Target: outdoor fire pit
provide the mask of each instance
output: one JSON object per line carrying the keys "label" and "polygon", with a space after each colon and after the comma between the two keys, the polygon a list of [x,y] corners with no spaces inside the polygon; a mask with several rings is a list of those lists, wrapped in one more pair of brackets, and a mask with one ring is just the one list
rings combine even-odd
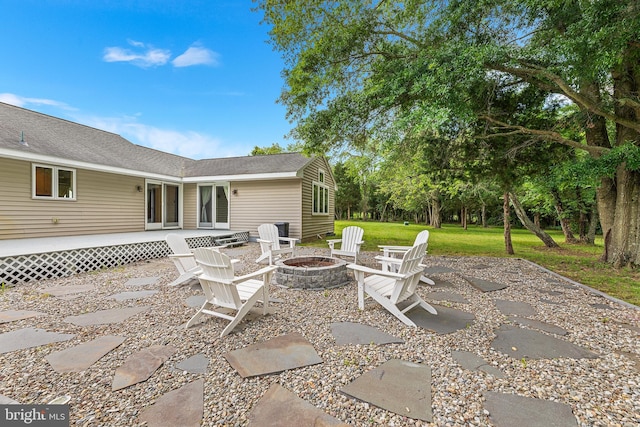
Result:
{"label": "outdoor fire pit", "polygon": [[275,273],[275,280],[277,285],[284,287],[298,289],[328,289],[343,286],[350,282],[351,278],[346,269],[347,262],[342,259],[318,256],[306,256],[304,257],[297,257],[276,261],[278,267]]}

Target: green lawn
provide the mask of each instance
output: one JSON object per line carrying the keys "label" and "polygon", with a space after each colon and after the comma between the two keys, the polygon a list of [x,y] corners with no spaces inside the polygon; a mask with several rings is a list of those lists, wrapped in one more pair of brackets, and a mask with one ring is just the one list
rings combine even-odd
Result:
{"label": "green lawn", "polygon": [[[512,229],[512,239],[515,253],[512,257],[527,259],[559,274],[633,304],[640,305],[640,272],[629,268],[617,269],[598,261],[603,250],[602,239],[597,239],[594,246],[564,244],[564,237],[560,231],[548,231],[561,246],[559,249],[547,249],[540,240],[527,230],[521,229]],[[335,221],[335,231],[338,238],[344,226],[357,225],[365,229],[363,251],[377,251],[379,244],[411,245],[415,237],[421,230],[429,229],[430,233],[428,251],[430,255],[449,255],[507,257],[504,247],[503,229],[499,227],[487,228],[476,226],[469,226],[467,230],[457,225],[445,225],[439,229],[413,224],[372,222],[356,221]],[[326,241],[318,241],[307,244],[311,246],[326,247]]]}

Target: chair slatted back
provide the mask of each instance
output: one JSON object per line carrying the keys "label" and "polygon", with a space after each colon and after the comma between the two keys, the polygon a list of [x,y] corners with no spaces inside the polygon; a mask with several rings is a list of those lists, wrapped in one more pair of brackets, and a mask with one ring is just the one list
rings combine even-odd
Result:
{"label": "chair slatted back", "polygon": [[[177,234],[168,234],[166,237],[166,241],[169,247],[174,254],[182,254],[182,255],[191,253],[191,250],[188,245],[184,237]],[[196,261],[191,257],[182,257],[177,259],[183,270],[184,271],[180,271],[181,274],[187,271],[190,271],[197,267]]]}
{"label": "chair slatted back", "polygon": [[422,230],[416,237],[414,241],[414,246],[423,243],[428,244],[429,235],[429,231],[427,230]]}
{"label": "chair slatted back", "polygon": [[209,248],[198,248],[194,250],[195,260],[204,272],[198,277],[202,286],[207,300],[214,301],[216,305],[229,308],[238,309],[242,306],[242,303],[237,288],[232,282],[234,278],[234,270],[229,256]]}
{"label": "chair slatted back", "polygon": [[402,261],[398,269],[398,273],[409,276],[404,279],[398,279],[390,299],[395,304],[403,301],[411,296],[415,293],[417,287],[424,269],[420,264],[426,251],[427,243],[426,242],[414,245],[411,249],[404,254]]}
{"label": "chair slatted back", "polygon": [[258,228],[258,232],[260,240],[266,240],[272,242],[271,249],[274,250],[280,250],[279,236],[277,227],[273,224],[265,223],[267,224],[261,224]]}
{"label": "chair slatted back", "polygon": [[351,252],[356,253],[358,250],[358,245],[362,240],[364,232],[362,228],[355,226],[350,226],[342,229],[342,240],[340,250],[346,252]]}

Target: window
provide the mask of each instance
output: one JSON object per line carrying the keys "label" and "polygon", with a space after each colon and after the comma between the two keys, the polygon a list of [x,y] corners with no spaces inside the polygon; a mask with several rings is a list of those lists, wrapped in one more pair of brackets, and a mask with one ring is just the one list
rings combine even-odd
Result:
{"label": "window", "polygon": [[319,170],[318,178],[318,182],[313,182],[313,203],[312,201],[313,209],[313,214],[329,214],[329,188],[324,184],[325,178],[325,173],[323,170]]}
{"label": "window", "polygon": [[75,200],[75,196],[76,177],[75,170],[50,166],[33,164],[33,185],[32,196],[35,198],[54,199]]}

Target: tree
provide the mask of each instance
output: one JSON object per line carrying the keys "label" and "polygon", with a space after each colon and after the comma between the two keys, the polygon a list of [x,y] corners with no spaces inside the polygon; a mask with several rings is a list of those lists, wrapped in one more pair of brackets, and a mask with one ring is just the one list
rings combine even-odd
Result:
{"label": "tree", "polygon": [[[592,2],[576,0],[489,0],[480,2],[407,0],[403,2],[379,1],[374,2],[305,0],[263,0],[258,2],[267,23],[271,25],[271,40],[286,60],[285,85],[281,100],[287,107],[289,118],[297,122],[294,133],[309,149],[320,150],[352,144],[360,138],[386,135],[392,130],[403,138],[437,130],[453,118],[461,122],[484,121],[487,134],[526,137],[531,144],[552,142],[585,151],[594,161],[623,146],[617,153],[633,153],[640,143],[640,99],[637,94],[640,83],[640,4],[635,0],[603,0]],[[633,158],[617,155],[610,174],[601,176],[597,192],[599,215],[606,242],[605,260],[616,265],[640,264],[640,166],[632,163]],[[499,82],[498,89],[533,87],[546,93],[549,103],[560,100],[574,104],[581,114],[574,117],[583,137],[578,139],[567,137],[562,131],[567,122],[550,126],[546,120],[539,126],[521,122],[517,114],[494,114],[491,93],[485,91],[488,78]],[[478,98],[486,100],[482,109]]]}
{"label": "tree", "polygon": [[335,165],[333,171],[336,182],[337,189],[335,193],[335,202],[336,214],[338,218],[352,219],[353,209],[359,206],[361,201],[361,194],[359,185],[353,174],[344,163],[340,162]]}

